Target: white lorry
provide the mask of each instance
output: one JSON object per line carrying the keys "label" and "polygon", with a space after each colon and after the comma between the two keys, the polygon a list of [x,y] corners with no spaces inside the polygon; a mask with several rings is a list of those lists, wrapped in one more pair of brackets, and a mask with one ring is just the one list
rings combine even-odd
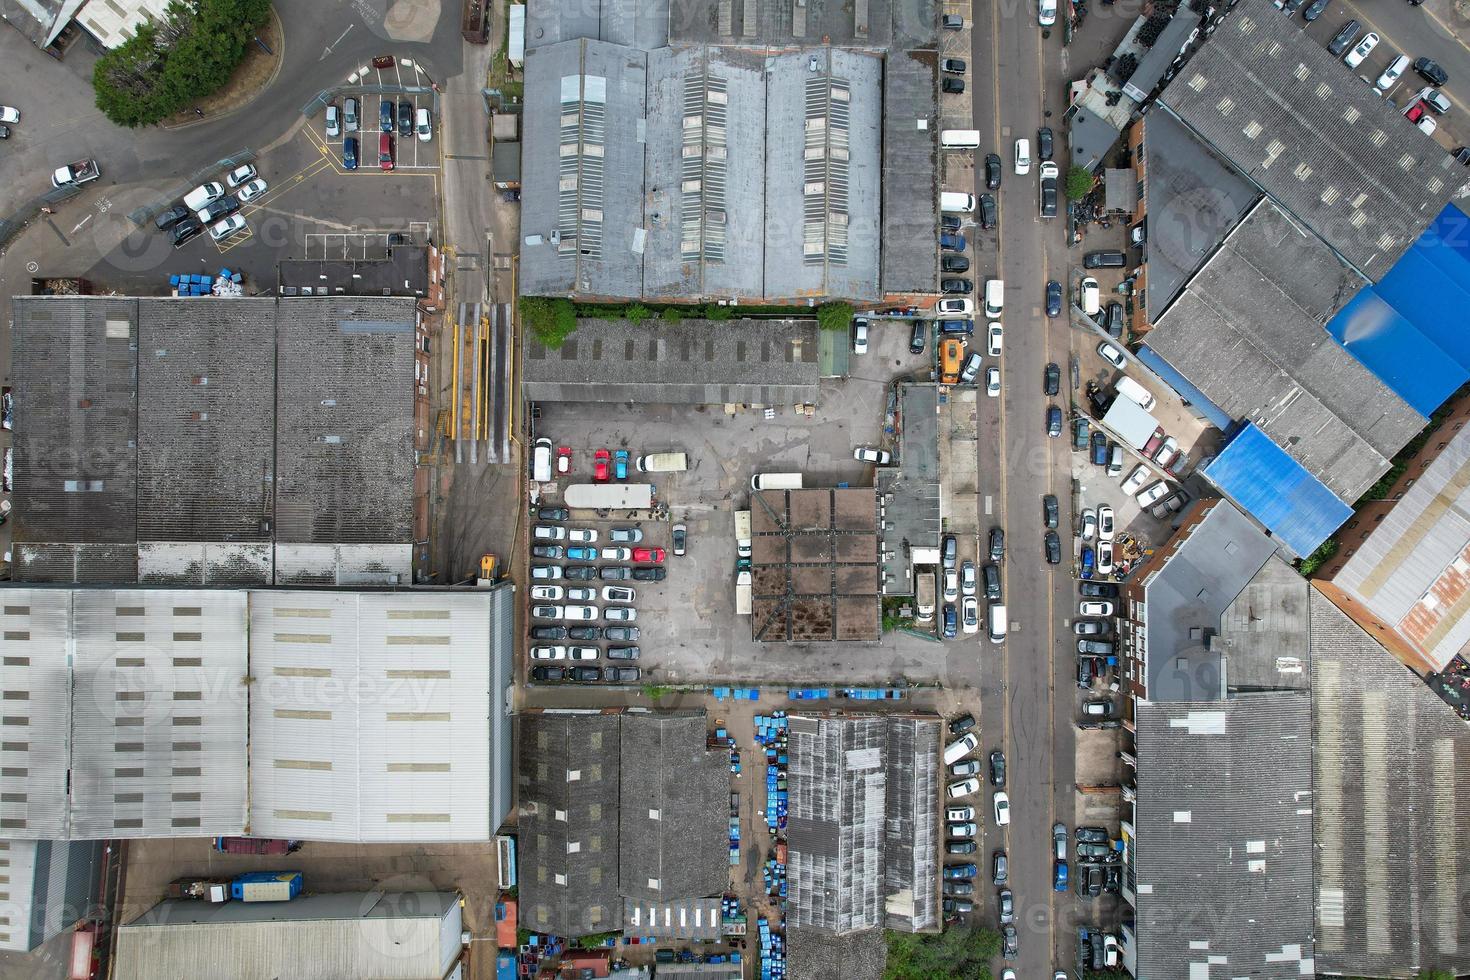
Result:
{"label": "white lorry", "polygon": [[751,546],[751,512],[747,510],[734,511],[735,533],[737,548],[737,554],[739,558],[749,559],[752,553]]}
{"label": "white lorry", "polygon": [[750,615],[752,610],[752,577],[750,571],[741,571],[737,574],[736,583],[736,613],[740,615]]}

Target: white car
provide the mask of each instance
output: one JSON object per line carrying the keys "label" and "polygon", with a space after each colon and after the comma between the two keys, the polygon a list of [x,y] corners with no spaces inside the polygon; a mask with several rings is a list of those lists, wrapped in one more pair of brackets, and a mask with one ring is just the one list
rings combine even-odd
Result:
{"label": "white car", "polygon": [[1151,472],[1146,465],[1140,463],[1122,484],[1122,490],[1125,495],[1132,495],[1138,491],[1151,476]]}
{"label": "white car", "polygon": [[590,603],[595,601],[597,597],[597,589],[590,587],[568,587],[566,591],[566,601],[574,603]]}
{"label": "white car", "polygon": [[853,326],[852,353],[857,354],[866,354],[868,349],[868,323],[866,319],[854,319]]}
{"label": "white car", "polygon": [[1355,47],[1344,56],[1343,60],[1347,67],[1356,69],[1374,49],[1380,41],[1379,34],[1372,32],[1368,32]]}
{"label": "white car", "polygon": [[1057,14],[1057,4],[1056,0],[1038,0],[1038,24],[1043,27],[1049,27],[1055,25]]}
{"label": "white car", "polygon": [[1083,542],[1088,542],[1092,541],[1096,533],[1097,524],[1095,511],[1090,508],[1083,510],[1082,516],[1081,529],[1080,535]]}
{"label": "white car", "polygon": [[427,142],[432,139],[432,124],[430,110],[426,108],[417,108],[415,115],[415,131],[418,141]]}
{"label": "white car", "polygon": [[1080,299],[1083,312],[1090,316],[1094,316],[1101,310],[1100,299],[1100,287],[1098,281],[1092,277],[1084,277],[1080,284]]}
{"label": "white car", "polygon": [[998,397],[1001,392],[1001,379],[999,369],[993,365],[986,368],[986,389],[988,397]]}
{"label": "white car", "polygon": [[608,621],[628,622],[632,622],[636,620],[636,610],[628,607],[610,607],[605,610],[604,616]]}
{"label": "white car", "polygon": [[544,619],[558,619],[563,618],[565,607],[561,605],[536,605],[532,607],[531,614],[533,618]]}
{"label": "white car", "polygon": [[553,602],[561,601],[564,596],[564,589],[560,586],[539,585],[531,587],[531,598],[536,601]]}
{"label": "white car", "polygon": [[226,189],[217,182],[208,182],[195,188],[185,195],[181,202],[191,211],[199,211],[224,195]]}
{"label": "white car", "polygon": [[966,822],[973,821],[975,816],[974,807],[961,805],[962,806],[950,806],[946,808],[945,815],[946,821],[953,822]]}
{"label": "white car", "polygon": [[1098,536],[1101,541],[1112,541],[1115,530],[1115,518],[1114,509],[1108,505],[1100,505],[1097,510],[1098,520]]}
{"label": "white car", "polygon": [[1127,356],[1121,349],[1109,342],[1104,342],[1099,344],[1097,351],[1102,358],[1119,370],[1124,369],[1128,362]]}
{"label": "white car", "polygon": [[641,529],[634,527],[614,527],[609,530],[609,540],[614,543],[623,544],[635,544],[643,541],[643,533]]}
{"label": "white car", "polygon": [[1099,577],[1106,578],[1112,574],[1114,562],[1114,553],[1113,544],[1107,540],[1098,543],[1096,550],[1096,572]]}
{"label": "white car", "polygon": [[1384,71],[1379,75],[1375,83],[1375,88],[1381,93],[1387,93],[1397,82],[1412,60],[1406,55],[1400,55],[1388,64]]}
{"label": "white car", "polygon": [[595,544],[598,540],[598,532],[594,529],[572,529],[568,535],[568,539],[571,543],[580,544]]}
{"label": "white car", "polygon": [[963,597],[961,608],[962,631],[966,634],[975,634],[979,632],[978,601],[977,597],[971,595]]}
{"label": "white car", "polygon": [[1437,121],[1430,115],[1425,112],[1414,125],[1427,135],[1433,135],[1437,128]]}
{"label": "white car", "polygon": [[995,322],[989,325],[987,336],[987,353],[994,358],[1002,355],[1003,341],[1003,327],[1001,323]]}
{"label": "white car", "polygon": [[212,239],[217,242],[225,239],[245,229],[246,225],[245,219],[238,214],[227,217],[211,226],[209,231]]}
{"label": "white car", "polygon": [[1029,174],[1032,164],[1029,139],[1023,138],[1015,140],[1014,159],[1014,171],[1017,176],[1024,176]]}
{"label": "white car", "polygon": [[614,547],[605,547],[601,549],[601,557],[603,561],[623,562],[631,561],[631,548],[616,546]]}
{"label": "white car", "polygon": [[267,182],[258,178],[250,181],[241,187],[238,192],[238,198],[243,203],[251,202],[264,194],[268,187]]}
{"label": "white car", "polygon": [[250,164],[245,164],[232,171],[226,176],[226,183],[231,188],[236,188],[257,177],[258,173],[255,167]]}
{"label": "white car", "polygon": [[0,123],[11,124],[19,123],[20,118],[20,114],[18,110],[9,106],[0,105]]}
{"label": "white car", "polygon": [[597,607],[590,605],[568,605],[563,607],[562,619],[577,621],[589,621],[597,618]]}
{"label": "white car", "polygon": [[531,648],[530,655],[533,660],[551,661],[568,659],[567,646],[557,645],[555,646],[536,646]]}
{"label": "white car", "polygon": [[891,454],[886,451],[865,447],[860,447],[854,450],[854,458],[860,461],[880,465],[887,465],[891,460]]}
{"label": "white car", "polygon": [[1136,498],[1141,508],[1149,507],[1168,493],[1168,485],[1162,481],[1152,484],[1137,494]]}
{"label": "white car", "polygon": [[1108,617],[1113,614],[1114,606],[1111,601],[1099,600],[1088,600],[1079,602],[1079,614],[1083,617]]}
{"label": "white car", "polygon": [[630,603],[636,600],[636,593],[633,588],[625,586],[603,586],[602,597],[605,602]]}
{"label": "white car", "polygon": [[994,793],[993,806],[995,821],[998,826],[1007,826],[1010,822],[1010,810],[1008,794],[1003,791]]}
{"label": "white car", "polygon": [[600,648],[589,646],[573,646],[569,648],[569,659],[576,661],[596,661],[600,655]]}
{"label": "white car", "polygon": [[531,571],[533,580],[546,580],[548,581],[559,580],[563,578],[563,570],[562,566],[556,565],[538,565],[532,565]]}
{"label": "white car", "polygon": [[974,313],[974,301],[966,298],[949,298],[939,300],[935,309],[938,315],[954,314],[969,316]]}
{"label": "white car", "polygon": [[943,600],[949,603],[956,602],[960,596],[958,571],[952,568],[943,570]]}
{"label": "white car", "polygon": [[967,560],[962,563],[960,571],[960,584],[962,594],[966,596],[977,596],[977,575],[975,566],[973,562]]}
{"label": "white car", "polygon": [[533,537],[535,540],[558,541],[566,539],[566,529],[559,525],[535,525],[533,528]]}
{"label": "white car", "polygon": [[946,784],[946,792],[949,799],[956,799],[971,796],[980,790],[979,780],[973,777],[968,778]]}
{"label": "white car", "polygon": [[1166,468],[1174,461],[1178,454],[1178,442],[1172,437],[1167,437],[1154,454],[1154,462],[1162,468]]}

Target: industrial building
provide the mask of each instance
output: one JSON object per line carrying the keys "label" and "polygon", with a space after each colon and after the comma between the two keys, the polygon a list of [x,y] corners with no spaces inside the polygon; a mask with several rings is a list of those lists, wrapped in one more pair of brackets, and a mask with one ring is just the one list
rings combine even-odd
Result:
{"label": "industrial building", "polygon": [[26,953],[69,929],[79,920],[88,916],[99,899],[105,846],[101,841],[64,842],[0,839],[0,951]]}
{"label": "industrial building", "polygon": [[571,937],[636,927],[638,934],[697,940],[718,939],[722,934],[718,898],[728,886],[729,771],[725,752],[707,748],[704,712],[672,713],[567,710],[524,713],[518,720],[519,889],[521,925],[538,932]]}
{"label": "industrial building", "polygon": [[352,842],[489,841],[510,807],[509,697],[514,629],[514,590],[506,585],[488,590],[408,590],[395,592],[6,588],[2,621],[9,654],[0,669],[6,699],[27,706],[0,717],[0,763],[13,778],[0,802],[0,827],[9,838],[46,841],[241,835]]}
{"label": "industrial building", "polygon": [[791,888],[788,924],[794,931],[809,928],[842,935],[881,927],[916,932],[939,929],[938,803],[942,777],[939,761],[942,720],[932,715],[792,715],[789,724],[789,760],[788,878]]}
{"label": "industrial building", "polygon": [[14,455],[13,576],[20,581],[173,585],[397,585],[412,582],[416,543],[427,538],[426,499],[415,499],[415,449],[427,440],[427,374],[420,371],[424,331],[414,298],[325,297],[254,297],[207,303],[192,299],[95,296],[38,296],[13,299]]}
{"label": "industrial building", "polygon": [[164,977],[206,976],[223,980],[254,980],[261,977],[288,977],[299,980],[457,980],[463,975],[460,894],[453,892],[376,892],[303,895],[288,902],[232,902],[214,904],[193,900],[168,900],[117,929],[112,976],[118,980],[157,980]]}

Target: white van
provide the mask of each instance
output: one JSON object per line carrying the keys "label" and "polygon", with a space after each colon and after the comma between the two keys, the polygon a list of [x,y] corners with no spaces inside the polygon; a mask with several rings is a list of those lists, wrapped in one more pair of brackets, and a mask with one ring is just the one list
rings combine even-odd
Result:
{"label": "white van", "polygon": [[803,489],[803,473],[759,473],[752,476],[751,481],[751,487],[752,491],[789,489]]}
{"label": "white van", "polygon": [[1003,279],[990,279],[986,281],[984,297],[985,314],[988,319],[997,319],[1001,317],[1003,309],[1004,285]]}
{"label": "white van", "polygon": [[989,637],[992,643],[999,644],[1004,641],[1008,630],[1008,624],[1006,607],[1002,604],[990,604],[989,609]]}
{"label": "white van", "polygon": [[940,142],[942,149],[971,149],[978,148],[980,141],[980,134],[978,130],[942,130]]}
{"label": "white van", "polygon": [[1124,376],[1118,379],[1115,386],[1118,393],[1136,403],[1146,411],[1151,410],[1156,401],[1155,397],[1141,385],[1129,377]]}
{"label": "white van", "polygon": [[960,192],[942,192],[940,201],[942,212],[970,213],[975,210],[976,202],[975,198],[972,194]]}
{"label": "white van", "polygon": [[637,456],[636,467],[639,472],[679,472],[686,471],[688,467],[688,457],[686,453],[680,452],[669,452]]}
{"label": "white van", "polygon": [[536,439],[533,450],[533,466],[532,479],[537,482],[549,482],[552,478],[552,442],[545,437]]}

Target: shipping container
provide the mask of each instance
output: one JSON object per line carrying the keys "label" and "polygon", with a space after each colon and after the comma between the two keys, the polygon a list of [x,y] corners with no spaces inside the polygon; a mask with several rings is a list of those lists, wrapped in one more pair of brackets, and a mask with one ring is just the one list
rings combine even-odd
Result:
{"label": "shipping container", "polygon": [[301,842],[288,840],[245,837],[215,837],[215,851],[236,854],[283,855],[299,849]]}
{"label": "shipping container", "polygon": [[245,902],[288,901],[298,896],[302,889],[303,880],[300,871],[267,872],[248,872],[233,879],[231,885],[231,894],[234,899]]}

